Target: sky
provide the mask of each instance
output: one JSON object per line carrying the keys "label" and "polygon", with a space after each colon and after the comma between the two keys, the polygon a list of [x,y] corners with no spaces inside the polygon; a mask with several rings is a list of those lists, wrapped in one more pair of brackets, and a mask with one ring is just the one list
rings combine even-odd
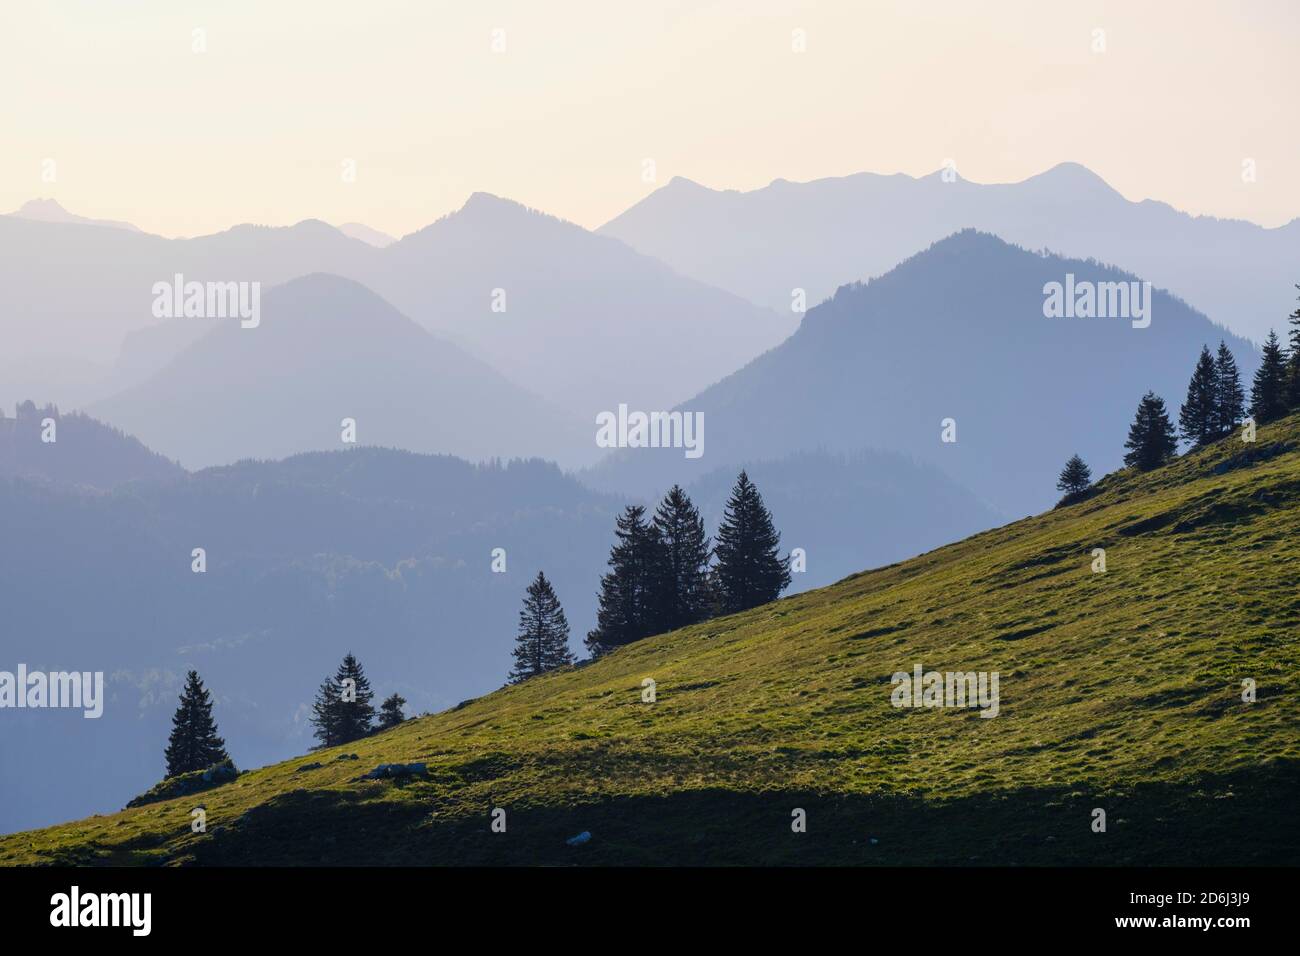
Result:
{"label": "sky", "polygon": [[282,226],[313,217],[337,224],[358,221],[400,237],[458,208],[473,191],[494,192],[594,229],[679,174],[713,188],[755,189],[777,178],[800,181],[864,171],[926,175],[952,159],[961,177],[978,182],[1016,182],[1065,160],[1084,163],[1130,199],[1156,198],[1193,213],[1244,218],[1275,227],[1300,215],[1300,131],[1295,100],[1300,4],[1291,0],[1070,2],[874,2],[550,0],[544,3],[245,0],[4,0],[0,5],[0,212],[48,196],[79,215],[126,221],[168,236],[212,233],[244,221]]}

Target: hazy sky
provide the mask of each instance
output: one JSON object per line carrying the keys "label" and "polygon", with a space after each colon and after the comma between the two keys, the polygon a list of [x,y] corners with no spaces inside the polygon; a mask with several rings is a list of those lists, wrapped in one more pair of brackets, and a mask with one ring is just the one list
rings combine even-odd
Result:
{"label": "hazy sky", "polygon": [[[500,194],[595,228],[655,188],[643,179],[644,160],[653,159],[659,185],[679,174],[713,187],[751,189],[777,178],[804,180],[863,171],[929,173],[951,156],[963,177],[982,182],[1016,181],[1067,159],[1088,165],[1129,198],[1158,198],[1190,211],[1280,224],[1300,214],[1300,126],[1296,102],[1300,4],[1290,0],[954,3],[598,0],[399,2],[380,0],[114,0],[1,0],[0,5],[0,212],[37,196],[52,196],[80,215],[126,220],[167,235],[206,233],[240,222],[361,221],[400,236],[458,207],[476,189]],[[1257,181],[1243,182],[1242,163],[1254,159]],[[807,52],[793,52],[794,30],[804,30]],[[355,160],[355,182],[344,182],[343,163]],[[495,29],[504,30],[504,52],[493,51]],[[1105,52],[1093,52],[1097,29],[1104,30]],[[199,29],[207,52],[193,52]],[[56,182],[42,180],[53,159]]]}

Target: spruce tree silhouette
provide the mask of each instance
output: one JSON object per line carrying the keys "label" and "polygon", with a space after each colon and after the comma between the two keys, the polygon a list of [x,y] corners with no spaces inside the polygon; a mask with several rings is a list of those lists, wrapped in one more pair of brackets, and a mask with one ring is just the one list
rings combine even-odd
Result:
{"label": "spruce tree silhouette", "polygon": [[313,706],[312,723],[322,746],[331,746],[349,742],[365,736],[371,732],[374,715],[373,694],[362,667],[353,654],[347,653],[332,680],[326,680],[321,686]]}
{"label": "spruce tree silhouette", "polygon": [[1215,362],[1215,427],[1220,437],[1229,434],[1244,418],[1244,392],[1241,384],[1239,370],[1232,352],[1221,339]]}
{"label": "spruce tree silhouette", "polygon": [[700,513],[680,486],[674,485],[658,506],[653,521],[662,549],[651,589],[655,606],[653,613],[659,630],[668,631],[703,620],[708,615],[712,602],[710,588],[710,543]]}
{"label": "spruce tree silhouette", "polygon": [[173,719],[173,725],[165,755],[168,777],[205,769],[230,759],[224,748],[224,740],[218,736],[216,723],[212,715],[212,702],[196,671],[190,670]]}
{"label": "spruce tree silhouette", "polygon": [[1218,418],[1218,383],[1215,362],[1208,348],[1203,347],[1189,384],[1186,399],[1180,410],[1179,419],[1182,438],[1196,447],[1201,447],[1220,437]]}
{"label": "spruce tree silhouette", "polygon": [[658,631],[654,585],[662,573],[663,545],[656,527],[646,520],[644,506],[634,505],[626,508],[616,521],[616,542],[610,551],[609,570],[602,576],[598,598],[597,624],[584,641],[592,656],[598,656],[616,647],[632,643]]}
{"label": "spruce tree silhouette", "polygon": [[1056,485],[1057,489],[1064,492],[1067,496],[1078,494],[1087,489],[1091,484],[1091,469],[1078,454],[1074,454],[1067,462],[1060,474]]}
{"label": "spruce tree silhouette", "polygon": [[509,683],[518,683],[529,678],[573,663],[573,656],[569,649],[569,626],[563,609],[550,583],[540,570],[535,580],[528,586],[519,618],[519,629],[513,654],[515,663],[509,677]]}
{"label": "spruce tree silhouette", "polygon": [[[1288,321],[1291,327],[1289,334],[1289,342],[1290,352],[1286,372],[1286,396],[1285,401],[1288,409],[1300,408],[1300,305],[1288,316]],[[1294,287],[1300,292],[1300,283]]]}
{"label": "spruce tree silhouette", "polygon": [[1286,357],[1275,332],[1271,330],[1262,350],[1262,360],[1253,380],[1250,411],[1255,422],[1261,424],[1282,416],[1286,411]]}
{"label": "spruce tree silhouette", "polygon": [[396,726],[405,721],[403,710],[406,700],[399,693],[394,693],[382,702],[378,718],[378,729],[385,730]]}
{"label": "spruce tree silhouette", "polygon": [[718,560],[715,575],[719,607],[722,613],[735,613],[775,600],[791,581],[788,558],[781,559],[778,554],[780,538],[758,490],[742,469],[733,489],[718,531],[715,553]]}
{"label": "spruce tree silhouette", "polygon": [[1141,400],[1125,446],[1128,451],[1124,457],[1125,464],[1145,471],[1158,467],[1174,456],[1177,446],[1176,434],[1169,419],[1164,401],[1149,390]]}

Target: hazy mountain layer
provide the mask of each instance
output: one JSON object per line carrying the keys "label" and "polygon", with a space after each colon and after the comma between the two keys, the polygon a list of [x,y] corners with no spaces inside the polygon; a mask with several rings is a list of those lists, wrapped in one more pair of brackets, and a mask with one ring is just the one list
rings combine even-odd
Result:
{"label": "hazy mountain layer", "polygon": [[939,172],[922,178],[866,173],[802,183],[779,180],[754,191],[713,190],[678,177],[598,230],[664,261],[678,271],[774,308],[789,310],[793,288],[806,289],[809,305],[819,302],[844,283],[878,276],[938,239],[963,228],[978,228],[1030,249],[1046,248],[1066,257],[1098,259],[1119,266],[1174,292],[1218,323],[1259,342],[1271,327],[1282,328],[1295,305],[1294,288],[1300,256],[1300,219],[1275,229],[1243,221],[1193,216],[1156,201],[1130,202],[1085,167],[1067,162],[1017,184],[981,185]]}
{"label": "hazy mountain layer", "polygon": [[430,334],[358,283],[332,276],[312,275],[276,288],[264,295],[260,325],[246,328],[237,320],[208,320],[210,331],[140,385],[90,407],[93,413],[141,438],[145,443],[195,469],[245,458],[278,458],[304,451],[344,447],[345,420],[355,421],[355,442],[480,459],[502,457],[595,454],[594,442],[577,420],[522,390],[451,342]]}
{"label": "hazy mountain layer", "polygon": [[1099,474],[1117,467],[1139,398],[1150,388],[1163,396],[1176,416],[1201,347],[1225,339],[1235,353],[1247,387],[1258,360],[1255,350],[1166,292],[1152,290],[1149,327],[1134,327],[1135,318],[1050,318],[1045,315],[1045,286],[1074,281],[1077,295],[1089,284],[1135,282],[1137,278],[1101,264],[1030,253],[989,235],[968,230],[945,239],[868,284],[847,286],[808,313],[799,331],[787,341],[681,406],[706,420],[705,455],[692,461],[677,449],[636,448],[617,451],[588,475],[597,486],[633,490],[751,459],[779,457],[798,450],[878,448],[898,452],[936,466],[1006,515],[1026,514],[1056,501],[1055,480],[1064,462],[1077,451]]}

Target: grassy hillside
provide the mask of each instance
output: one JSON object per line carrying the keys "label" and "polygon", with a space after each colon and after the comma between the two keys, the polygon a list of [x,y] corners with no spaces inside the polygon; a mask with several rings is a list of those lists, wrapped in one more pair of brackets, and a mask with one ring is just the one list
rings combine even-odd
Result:
{"label": "grassy hillside", "polygon": [[[1233,438],[1151,474],[1117,473],[1090,499],[766,607],[647,640],[595,663],[504,690],[360,742],[257,770],[212,792],[0,839],[0,863],[305,863],[761,863],[790,864],[1293,863],[1300,841],[1294,808],[1300,777],[1300,709],[1297,704],[1300,549],[1300,417],[1261,429],[1254,446]],[[889,676],[920,663],[927,669],[999,671],[1002,712],[983,720],[975,710],[893,708]],[[428,778],[397,782],[356,779],[382,762],[426,761]],[[208,809],[208,833],[190,833],[190,809],[201,802]],[[493,807],[507,810],[507,833],[489,831]],[[790,832],[794,807],[807,810],[808,833]],[[1095,806],[1107,810],[1107,833],[1089,829]],[[1093,574],[1091,551],[1106,548],[1107,573]],[[641,681],[657,681],[657,702],[641,703]],[[1257,681],[1258,702],[1241,701],[1242,679]],[[565,839],[590,830],[590,842],[571,848]]]}

